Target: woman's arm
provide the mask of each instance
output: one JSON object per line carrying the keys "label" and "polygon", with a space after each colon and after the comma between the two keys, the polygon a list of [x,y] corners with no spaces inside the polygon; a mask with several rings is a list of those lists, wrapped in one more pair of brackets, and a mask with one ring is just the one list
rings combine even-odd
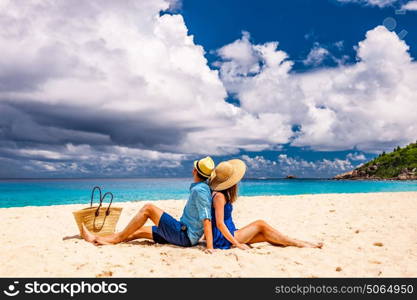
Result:
{"label": "woman's arm", "polygon": [[213,205],[215,210],[216,222],[217,227],[221,232],[225,238],[235,246],[239,248],[244,250],[248,249],[248,245],[241,244],[236,240],[227,227],[224,223],[224,207],[226,203],[226,199],[222,193],[217,193],[214,198],[213,201]]}

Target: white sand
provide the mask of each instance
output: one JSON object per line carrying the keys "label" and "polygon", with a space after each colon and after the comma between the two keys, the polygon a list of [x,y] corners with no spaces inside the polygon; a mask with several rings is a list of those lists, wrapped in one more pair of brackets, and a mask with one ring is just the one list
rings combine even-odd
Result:
{"label": "white sand", "polygon": [[[417,277],[417,192],[396,193],[307,195],[271,197],[242,197],[235,203],[234,218],[237,226],[241,227],[257,219],[264,219],[282,232],[296,238],[324,242],[323,249],[307,249],[275,247],[265,243],[255,244],[251,250],[243,251],[238,249],[220,250],[213,254],[204,253],[201,246],[186,249],[170,245],[157,245],[150,241],[139,240],[124,244],[96,247],[78,238],[78,231],[71,212],[85,206],[75,205],[40,207],[6,208],[0,209],[0,218],[2,226],[0,241],[0,277],[93,277],[98,276],[133,277],[346,277]],[[116,203],[124,208],[117,228],[121,229],[145,202]],[[166,200],[152,202],[177,218],[180,216],[185,201]],[[75,234],[76,238],[62,239]],[[383,243],[375,247],[374,243]]]}

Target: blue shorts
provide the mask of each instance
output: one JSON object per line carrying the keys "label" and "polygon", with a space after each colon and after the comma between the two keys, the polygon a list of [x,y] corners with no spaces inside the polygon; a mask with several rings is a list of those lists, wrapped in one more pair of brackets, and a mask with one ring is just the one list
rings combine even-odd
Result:
{"label": "blue shorts", "polygon": [[153,239],[156,243],[163,244],[167,243],[176,245],[184,247],[188,247],[192,246],[187,234],[186,226],[168,214],[164,212],[161,217],[158,226],[152,226],[152,231]]}

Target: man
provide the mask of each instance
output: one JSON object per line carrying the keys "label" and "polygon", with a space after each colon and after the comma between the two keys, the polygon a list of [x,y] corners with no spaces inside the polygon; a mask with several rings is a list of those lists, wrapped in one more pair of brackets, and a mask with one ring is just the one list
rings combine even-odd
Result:
{"label": "man", "polygon": [[[213,249],[211,221],[211,211],[212,201],[211,192],[207,182],[215,166],[214,162],[209,156],[194,162],[194,167],[192,172],[194,181],[190,187],[190,196],[184,208],[180,222],[159,208],[152,204],[145,204],[131,221],[122,231],[103,237],[97,236],[90,232],[83,223],[82,237],[87,241],[96,245],[115,244],[141,238],[153,239],[155,242],[163,244],[168,243],[180,246],[187,247],[196,245],[204,233],[208,251]],[[149,218],[156,226],[143,226]]]}

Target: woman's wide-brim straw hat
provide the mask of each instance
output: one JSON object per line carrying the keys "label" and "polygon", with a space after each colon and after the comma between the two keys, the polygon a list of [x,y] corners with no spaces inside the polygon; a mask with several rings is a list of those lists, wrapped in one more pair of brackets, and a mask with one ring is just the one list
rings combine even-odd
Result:
{"label": "woman's wide-brim straw hat", "polygon": [[232,159],[234,160],[225,161],[218,164],[218,165],[212,173],[210,179],[210,186],[212,190],[216,191],[220,191],[225,190],[237,184],[243,177],[246,171],[246,165],[242,160],[238,159]]}

